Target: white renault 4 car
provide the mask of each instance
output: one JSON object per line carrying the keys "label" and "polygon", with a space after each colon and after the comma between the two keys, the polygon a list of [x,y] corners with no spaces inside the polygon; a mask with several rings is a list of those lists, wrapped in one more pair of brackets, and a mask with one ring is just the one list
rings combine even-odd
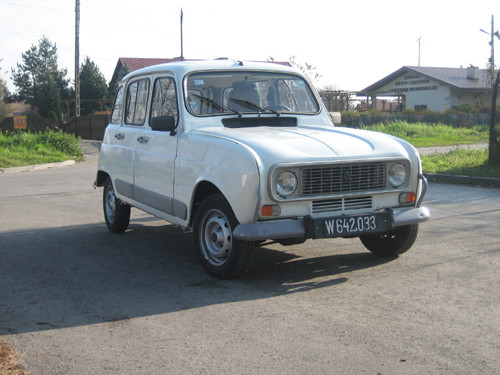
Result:
{"label": "white renault 4 car", "polygon": [[417,238],[419,223],[429,219],[429,210],[421,205],[427,187],[417,150],[405,141],[383,134],[334,126],[318,94],[305,77],[295,69],[279,64],[219,60],[215,61],[172,63],[154,66],[128,74],[119,85],[110,123],[107,127],[101,149],[95,186],[104,187],[103,204],[105,221],[111,232],[124,232],[128,226],[132,206],[187,229],[193,229],[196,249],[201,265],[209,274],[223,278],[234,277],[247,269],[253,247],[270,240],[285,244],[298,244],[306,240],[339,237],[358,237],[368,250],[381,256],[394,256],[409,250]]}

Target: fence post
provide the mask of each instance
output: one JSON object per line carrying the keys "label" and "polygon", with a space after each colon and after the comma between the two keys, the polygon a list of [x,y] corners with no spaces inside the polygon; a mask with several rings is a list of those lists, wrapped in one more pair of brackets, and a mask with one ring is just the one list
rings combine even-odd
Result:
{"label": "fence post", "polygon": [[89,134],[89,139],[93,139],[92,134],[92,115],[89,115],[88,118]]}

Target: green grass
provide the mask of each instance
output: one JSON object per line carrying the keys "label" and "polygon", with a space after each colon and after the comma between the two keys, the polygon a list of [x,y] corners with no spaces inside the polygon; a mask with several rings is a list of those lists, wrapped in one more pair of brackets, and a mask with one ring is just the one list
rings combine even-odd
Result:
{"label": "green grass", "polygon": [[453,145],[481,143],[487,143],[489,138],[489,126],[477,126],[470,128],[456,128],[441,124],[432,124],[420,123],[410,124],[406,122],[397,121],[385,124],[381,123],[369,126],[363,126],[362,129],[375,131],[390,134],[410,142],[416,147],[448,146]]}
{"label": "green grass", "polygon": [[[411,124],[399,121],[385,124],[380,123],[372,126],[364,126],[363,129],[381,132],[393,135],[403,139],[418,147],[448,146],[479,143],[488,143],[489,139],[489,126],[475,126],[471,128],[456,128],[441,124],[433,124],[419,123]],[[500,166],[488,166],[488,149],[478,150],[458,150],[458,149],[445,154],[439,153],[428,155],[422,155],[422,162],[424,173],[435,173],[457,175],[463,175],[479,177],[491,177],[500,178]]]}
{"label": "green grass", "polygon": [[71,159],[79,160],[83,158],[83,154],[79,143],[79,139],[72,135],[61,132],[49,131],[44,133],[15,132],[9,133],[4,133],[0,132],[0,168],[5,168],[48,163],[65,161]]}
{"label": "green grass", "polygon": [[440,154],[422,155],[422,164],[424,173],[438,173],[456,175],[462,175],[478,177],[491,177],[500,178],[500,166],[488,166],[488,150],[459,150],[457,149],[445,154]]}

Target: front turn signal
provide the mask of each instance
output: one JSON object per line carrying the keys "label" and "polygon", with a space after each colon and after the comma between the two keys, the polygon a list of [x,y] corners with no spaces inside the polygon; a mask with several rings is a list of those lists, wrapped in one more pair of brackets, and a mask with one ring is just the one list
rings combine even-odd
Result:
{"label": "front turn signal", "polygon": [[266,217],[274,216],[278,216],[281,214],[281,210],[279,205],[266,205],[261,207],[261,216]]}
{"label": "front turn signal", "polygon": [[405,205],[414,203],[416,200],[416,194],[412,192],[409,192],[405,193],[401,193],[399,197],[399,202],[401,205]]}

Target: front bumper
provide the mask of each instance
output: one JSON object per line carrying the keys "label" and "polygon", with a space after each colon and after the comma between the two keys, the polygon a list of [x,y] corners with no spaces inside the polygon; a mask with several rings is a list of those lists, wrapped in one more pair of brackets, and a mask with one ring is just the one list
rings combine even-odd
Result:
{"label": "front bumper", "polygon": [[[311,230],[309,228],[310,216],[302,219],[282,221],[261,222],[250,224],[241,224],[236,227],[233,233],[233,238],[244,241],[256,241],[285,239],[296,238],[312,238]],[[428,208],[424,207],[420,207],[396,212],[394,214],[394,223],[395,227],[424,222],[430,218],[430,212]]]}
{"label": "front bumper", "polygon": [[[253,241],[274,240],[298,238],[314,238],[314,230],[312,227],[312,219],[309,215],[301,219],[278,221],[261,222],[249,224],[239,224],[233,232],[233,238],[244,241]],[[415,208],[401,210],[393,213],[394,227],[420,223],[427,221],[430,217],[430,210],[426,207],[420,207],[428,187],[427,181],[423,175],[419,174],[418,178],[421,182],[421,192]]]}

